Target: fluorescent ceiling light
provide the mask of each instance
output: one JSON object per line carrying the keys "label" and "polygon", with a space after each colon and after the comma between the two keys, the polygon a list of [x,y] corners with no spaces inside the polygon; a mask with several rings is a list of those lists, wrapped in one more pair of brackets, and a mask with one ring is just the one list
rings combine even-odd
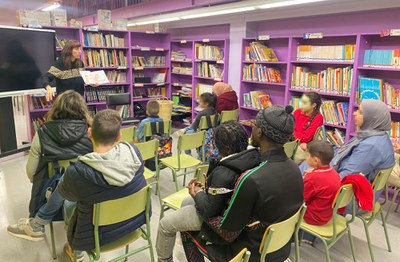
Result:
{"label": "fluorescent ceiling light", "polygon": [[56,9],[60,7],[60,4],[58,3],[54,3],[42,9],[42,11],[50,11]]}
{"label": "fluorescent ceiling light", "polygon": [[175,21],[180,20],[180,18],[178,17],[173,17],[169,18],[165,18],[154,20],[142,21],[131,23],[133,24],[127,24],[130,25],[143,25],[159,23]]}
{"label": "fluorescent ceiling light", "polygon": [[264,9],[268,9],[280,7],[290,6],[295,5],[306,4],[310,3],[326,1],[327,0],[292,0],[290,1],[286,1],[271,3],[258,6],[257,7],[257,8]]}
{"label": "fluorescent ceiling light", "polygon": [[[205,17],[212,16],[227,14],[243,12],[256,10],[255,9],[255,7],[241,7],[243,8],[238,8],[230,9],[215,11],[201,13],[190,15],[183,16],[180,18],[185,19],[189,19]],[[202,11],[200,8],[199,10],[195,10],[200,12]]]}

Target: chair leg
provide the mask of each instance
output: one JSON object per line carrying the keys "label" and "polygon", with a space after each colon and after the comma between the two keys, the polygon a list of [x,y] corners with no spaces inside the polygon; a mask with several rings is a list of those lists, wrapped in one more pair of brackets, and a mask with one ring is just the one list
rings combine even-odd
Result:
{"label": "chair leg", "polygon": [[179,190],[179,187],[178,182],[177,175],[175,170],[171,171],[173,172],[174,182],[175,182],[176,192],[180,191]]}
{"label": "chair leg", "polygon": [[183,182],[183,187],[185,187],[186,181],[186,175],[187,169],[184,169]]}
{"label": "chair leg", "polygon": [[353,261],[356,262],[356,257],[354,245],[352,237],[352,235],[351,230],[349,225],[348,227],[348,233],[350,245],[353,258]]}
{"label": "chair leg", "polygon": [[52,256],[52,257],[54,260],[57,259],[56,249],[55,244],[55,236],[54,231],[53,222],[50,222],[50,228],[51,240]]}
{"label": "chair leg", "polygon": [[154,262],[154,253],[153,246],[151,238],[151,235],[148,235],[148,239],[147,240],[149,245],[151,260],[151,262]]}
{"label": "chair leg", "polygon": [[396,199],[399,192],[400,192],[400,188],[399,188],[395,190],[393,197],[390,203],[389,207],[387,211],[387,213],[385,217],[386,222],[387,221],[392,207]]}
{"label": "chair leg", "polygon": [[299,232],[297,231],[296,233],[296,230],[294,234],[295,240],[295,260],[296,262],[300,262],[300,252],[299,248],[300,250],[299,243]]}
{"label": "chair leg", "polygon": [[[125,254],[128,254],[129,252],[129,246],[128,244],[125,248]],[[128,261],[128,257],[127,257],[123,260],[126,262]]]}
{"label": "chair leg", "polygon": [[383,213],[382,209],[380,213],[383,224],[384,231],[386,239],[388,250],[390,252],[391,252],[391,248],[390,241],[388,234],[386,223],[385,217],[384,217]]}
{"label": "chair leg", "polygon": [[400,200],[399,200],[396,207],[395,212],[397,213],[399,208],[400,202]]}
{"label": "chair leg", "polygon": [[325,249],[326,259],[327,262],[330,262],[330,258],[329,249],[327,244],[325,240],[323,239],[321,239],[323,243]]}
{"label": "chair leg", "polygon": [[366,238],[367,238],[367,242],[371,258],[371,261],[374,262],[375,262],[373,253],[372,246],[369,233],[368,225],[366,221],[362,220],[365,230]]}

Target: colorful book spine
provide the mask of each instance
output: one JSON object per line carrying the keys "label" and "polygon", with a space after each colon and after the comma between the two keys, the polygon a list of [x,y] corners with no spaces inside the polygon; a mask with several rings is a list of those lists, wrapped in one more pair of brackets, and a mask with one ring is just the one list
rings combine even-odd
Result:
{"label": "colorful book spine", "polygon": [[269,107],[273,105],[269,94],[265,91],[251,91],[251,92],[243,94],[244,104],[245,107],[248,107],[256,109],[263,109]]}
{"label": "colorful book spine", "polygon": [[365,50],[364,54],[363,67],[392,68],[396,68],[400,67],[400,49],[388,50],[377,50],[367,49],[369,50]]}
{"label": "colorful book spine", "polygon": [[400,122],[392,122],[392,127],[390,131],[389,132],[389,136],[392,138],[399,139],[400,137]]}
{"label": "colorful book spine", "polygon": [[127,77],[126,72],[124,72],[113,70],[111,70],[106,72],[107,78],[109,79],[110,83],[126,83],[127,81]]}
{"label": "colorful book spine", "polygon": [[160,66],[165,66],[165,56],[151,56],[146,59],[145,57],[141,56],[133,56],[132,59],[132,66],[135,67],[153,67],[157,66],[162,67]]}
{"label": "colorful book spine", "polygon": [[382,79],[362,77],[360,77],[358,86],[357,95],[357,102],[360,103],[365,99],[370,99],[379,100],[383,102],[393,109],[400,109],[400,90],[395,88],[392,84]]}
{"label": "colorful book spine", "polygon": [[205,62],[198,62],[197,65],[197,69],[198,75],[199,77],[214,78],[218,78],[222,79],[224,71],[222,66],[218,64],[216,64]]}
{"label": "colorful book spine", "polygon": [[350,95],[351,89],[351,83],[353,75],[353,67],[337,68],[328,68],[325,70],[317,72],[311,72],[309,67],[294,66],[293,68],[291,80],[291,85],[293,89],[302,89],[319,92],[346,95]]}
{"label": "colorful book spine", "polygon": [[339,102],[332,100],[326,100],[322,103],[320,111],[321,111],[322,116],[323,115],[325,123],[334,125],[347,126],[348,117],[348,113],[349,103],[347,102]]}
{"label": "colorful book spine", "polygon": [[248,81],[264,82],[281,83],[283,82],[280,71],[277,69],[271,68],[264,65],[256,64],[252,64],[250,65],[245,65],[243,68],[243,80]]}
{"label": "colorful book spine", "polygon": [[125,42],[124,38],[115,36],[114,34],[93,33],[84,33],[84,40],[85,46],[102,47],[125,47]]}
{"label": "colorful book spine", "polygon": [[86,87],[85,94],[86,102],[90,103],[97,102],[105,102],[106,100],[106,96],[107,94],[124,93],[124,87],[122,86],[115,86],[111,87],[95,87],[97,88],[90,87]]}
{"label": "colorful book spine", "polygon": [[297,61],[308,61],[312,60],[319,61],[342,61],[353,62],[354,60],[355,49],[355,45],[351,44],[344,45],[335,45],[325,46],[303,45],[299,45],[297,48]]}
{"label": "colorful book spine", "polygon": [[218,60],[223,60],[224,58],[224,51],[223,49],[216,46],[199,44],[197,44],[196,43],[195,48],[196,59]]}
{"label": "colorful book spine", "polygon": [[53,106],[55,99],[54,97],[51,101],[47,101],[45,96],[31,96],[31,102],[30,104],[31,110],[36,109],[41,109],[50,108]]}
{"label": "colorful book spine", "polygon": [[260,42],[256,41],[257,42],[252,42],[247,46],[245,48],[245,60],[248,61],[260,61],[275,62],[279,61],[273,49],[267,46]]}
{"label": "colorful book spine", "polygon": [[89,50],[84,50],[84,55],[83,53],[85,67],[126,67],[127,65],[127,58],[122,50],[118,51],[119,50],[109,50],[103,49],[99,50],[95,50],[87,49]]}

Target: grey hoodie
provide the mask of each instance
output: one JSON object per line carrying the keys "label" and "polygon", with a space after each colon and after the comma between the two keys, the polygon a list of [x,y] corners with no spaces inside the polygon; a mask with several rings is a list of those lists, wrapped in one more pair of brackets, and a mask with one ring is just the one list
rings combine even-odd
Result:
{"label": "grey hoodie", "polygon": [[131,182],[135,175],[141,164],[140,160],[135,151],[131,145],[125,142],[120,142],[115,145],[115,147],[109,151],[105,153],[100,154],[95,152],[87,154],[78,158],[82,162],[86,164],[96,170],[100,172],[109,185],[121,187]]}

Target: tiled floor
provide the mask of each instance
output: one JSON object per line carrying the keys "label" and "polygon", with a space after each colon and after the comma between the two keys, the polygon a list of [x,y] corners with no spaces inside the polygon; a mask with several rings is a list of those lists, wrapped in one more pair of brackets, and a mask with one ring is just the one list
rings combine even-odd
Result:
{"label": "tiled floor", "polygon": [[[17,222],[19,218],[27,216],[28,203],[30,196],[30,190],[31,186],[25,174],[26,155],[15,159],[0,162],[0,262],[40,262],[53,261],[50,254],[50,239],[47,237],[44,241],[36,242],[31,242],[10,236],[6,230],[8,224]],[[396,213],[392,212],[388,222],[388,228],[393,251],[389,253],[386,248],[386,244],[382,227],[378,220],[371,227],[371,233],[375,257],[375,261],[380,262],[400,261],[400,213]],[[370,261],[369,253],[365,239],[365,234],[361,221],[356,220],[352,227],[353,235],[358,261],[366,262]],[[331,257],[332,261],[352,261],[351,254],[347,236],[338,242],[331,250]],[[313,247],[306,245],[302,245],[301,250],[301,261],[325,261],[325,258],[322,246]],[[57,261],[67,261],[61,252],[66,239],[62,223],[56,223],[56,237],[58,256]],[[169,171],[163,171],[161,175],[160,182],[162,195],[166,195],[173,192],[175,188]],[[152,237],[155,242],[159,216],[159,206],[157,197],[153,195]],[[150,261],[148,251],[144,251],[130,258],[130,261]],[[179,239],[175,251],[175,261],[185,261],[182,248]],[[114,256],[123,251],[105,254],[100,261],[106,261]],[[132,249],[140,243],[136,243],[132,245]],[[291,254],[293,259],[293,249]]]}

